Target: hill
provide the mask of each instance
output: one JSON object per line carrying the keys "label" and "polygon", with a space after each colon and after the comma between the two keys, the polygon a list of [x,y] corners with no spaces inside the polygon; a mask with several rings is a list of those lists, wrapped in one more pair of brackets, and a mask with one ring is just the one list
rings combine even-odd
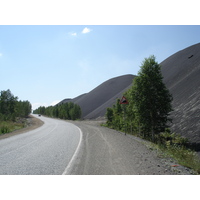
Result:
{"label": "hill", "polygon": [[200,106],[199,108],[200,102],[200,43],[198,43],[180,51],[174,54],[166,59],[159,64],[162,66],[162,72],[166,86],[167,86],[173,96],[173,108],[174,110],[171,115],[173,120],[172,130],[190,139],[191,142],[195,143],[200,144],[200,119],[199,121],[200,113]]}
{"label": "hill", "polygon": [[106,112],[107,108],[113,106],[111,105],[115,104],[117,98],[121,98],[124,92],[130,87],[131,87],[133,80],[135,76],[128,74],[130,75],[125,75],[113,78],[106,81],[88,93],[79,96],[73,99],[66,99],[60,102],[59,104],[63,103],[70,102],[70,101],[81,106],[82,112],[82,118],[85,119],[94,119],[100,117],[104,117]]}
{"label": "hill", "polygon": [[[163,80],[170,92],[173,96],[173,107],[174,111],[170,114],[173,120],[172,131],[180,134],[186,137],[199,148],[200,144],[200,119],[199,121],[200,113],[200,47],[200,43],[198,43],[182,50],[172,55],[160,63],[164,79]],[[94,119],[100,117],[104,117],[106,112],[107,107],[111,107],[115,103],[117,98],[121,98],[124,92],[131,87],[133,80],[135,76],[130,74],[113,78],[103,83],[88,93],[79,96],[73,99],[65,99],[58,104],[70,101],[77,104],[81,106],[83,119]]]}

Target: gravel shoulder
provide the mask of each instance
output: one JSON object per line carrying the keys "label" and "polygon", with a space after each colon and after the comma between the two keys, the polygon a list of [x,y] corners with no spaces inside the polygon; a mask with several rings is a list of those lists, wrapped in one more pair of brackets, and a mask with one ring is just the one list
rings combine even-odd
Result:
{"label": "gravel shoulder", "polygon": [[70,122],[78,126],[82,130],[83,134],[82,142],[79,151],[78,155],[68,173],[74,175],[76,174],[81,175],[191,175],[192,171],[189,169],[179,165],[169,158],[162,158],[157,151],[151,148],[147,147],[150,146],[148,142],[139,138],[129,135],[124,136],[124,133],[100,126],[102,121],[93,121],[90,120],[86,121],[78,121]]}
{"label": "gravel shoulder", "polygon": [[19,134],[25,133],[29,131],[33,130],[43,125],[45,123],[39,119],[35,118],[34,116],[30,115],[27,120],[27,127],[14,131],[13,132],[1,135],[0,136],[0,140],[3,139]]}

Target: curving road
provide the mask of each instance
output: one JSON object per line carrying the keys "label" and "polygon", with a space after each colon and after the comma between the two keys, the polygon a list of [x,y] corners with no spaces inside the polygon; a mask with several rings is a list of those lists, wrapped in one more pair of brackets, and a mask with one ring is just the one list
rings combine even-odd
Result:
{"label": "curving road", "polygon": [[82,133],[80,129],[74,125],[61,120],[57,120],[41,116],[40,119],[44,121],[44,125],[39,128],[29,132],[22,134],[17,135],[12,137],[0,140],[0,174],[3,175],[9,174],[10,175],[55,175],[66,174],[67,170],[70,166],[76,154],[82,138]]}
{"label": "curving road", "polygon": [[0,174],[19,175],[88,175],[116,175],[159,174],[191,174],[188,170],[179,165],[174,169],[173,165],[177,164],[170,160],[162,159],[158,157],[156,152],[151,150],[144,145],[145,141],[130,135],[125,136],[123,133],[100,126],[98,121],[74,121],[69,123],[63,120],[59,120],[43,117],[39,117],[45,124],[39,128],[29,132],[17,135],[4,139],[0,139]]}

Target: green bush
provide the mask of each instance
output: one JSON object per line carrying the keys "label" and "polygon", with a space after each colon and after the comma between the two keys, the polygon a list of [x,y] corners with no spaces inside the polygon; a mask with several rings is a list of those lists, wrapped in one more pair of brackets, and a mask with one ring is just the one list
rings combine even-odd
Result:
{"label": "green bush", "polygon": [[158,135],[157,136],[157,143],[160,144],[165,145],[167,148],[169,145],[178,146],[186,146],[188,143],[188,139],[183,137],[179,134],[171,133],[170,129],[167,128],[165,131],[166,132],[163,132]]}
{"label": "green bush", "polygon": [[8,132],[10,132],[10,128],[9,130],[8,126],[4,125],[2,126],[1,126],[0,130],[0,134],[10,133]]}
{"label": "green bush", "polygon": [[178,161],[178,163],[189,168],[191,168],[197,172],[199,175],[200,173],[200,161],[196,152],[188,148],[188,143],[189,143],[188,139],[185,138],[180,135],[173,133],[171,133],[170,129],[166,129],[165,132],[161,133],[157,136],[157,143],[161,150],[162,150],[168,155]]}
{"label": "green bush", "polygon": [[7,121],[3,121],[5,122],[1,122],[0,127],[0,134],[4,134],[12,132],[19,129],[24,128],[25,124],[25,120],[24,122],[19,122]]}

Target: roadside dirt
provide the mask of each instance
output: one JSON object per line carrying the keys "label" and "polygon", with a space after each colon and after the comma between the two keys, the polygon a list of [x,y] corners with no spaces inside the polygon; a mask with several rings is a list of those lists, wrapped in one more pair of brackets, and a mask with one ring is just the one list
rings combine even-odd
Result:
{"label": "roadside dirt", "polygon": [[124,133],[115,130],[100,126],[103,121],[98,121],[87,120],[83,121],[76,121],[70,122],[78,126],[82,131],[83,135],[82,139],[82,143],[77,158],[68,174],[77,175],[127,175],[186,175],[190,175],[195,173],[192,170],[187,168],[180,165],[174,160],[170,158],[163,157],[157,150],[152,148],[148,141],[139,138],[131,135],[124,135]]}
{"label": "roadside dirt", "polygon": [[31,115],[30,115],[27,120],[27,127],[26,127],[22,129],[17,130],[10,133],[5,134],[1,135],[0,136],[0,140],[3,139],[19,134],[21,134],[35,129],[43,125],[44,124],[41,120],[36,118]]}

